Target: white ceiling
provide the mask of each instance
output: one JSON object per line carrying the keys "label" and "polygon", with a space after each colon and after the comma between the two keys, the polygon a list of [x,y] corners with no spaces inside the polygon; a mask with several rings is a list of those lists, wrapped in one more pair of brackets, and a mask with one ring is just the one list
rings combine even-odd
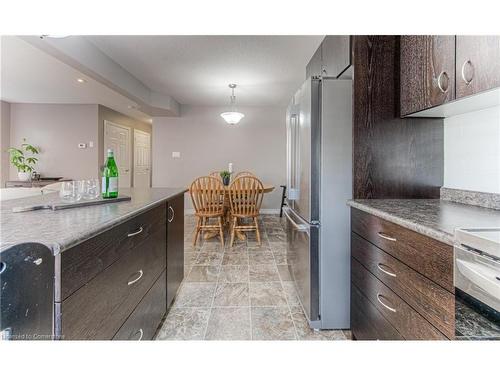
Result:
{"label": "white ceiling", "polygon": [[[128,108],[129,105],[135,105],[134,102],[103,84],[98,82],[66,64],[17,37],[1,36],[1,85],[0,96],[2,100],[14,103],[50,103],[73,104],[101,104],[143,121],[149,121],[151,117],[135,109]],[[83,84],[76,81],[81,76],[87,81]]]}
{"label": "white ceiling", "polygon": [[154,91],[171,96],[181,104],[200,105],[226,105],[229,101],[230,89],[226,86],[231,83],[239,84],[236,90],[237,105],[286,105],[296,90],[305,78],[305,66],[324,36],[88,36],[87,38],[103,52],[147,86]]}

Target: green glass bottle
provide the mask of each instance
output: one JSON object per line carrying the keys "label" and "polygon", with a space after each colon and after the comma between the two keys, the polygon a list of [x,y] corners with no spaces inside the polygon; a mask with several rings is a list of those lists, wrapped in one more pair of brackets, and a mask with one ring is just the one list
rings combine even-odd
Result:
{"label": "green glass bottle", "polygon": [[104,166],[102,174],[102,198],[116,198],[118,195],[118,168],[114,158],[114,154],[112,149],[107,149],[107,160]]}

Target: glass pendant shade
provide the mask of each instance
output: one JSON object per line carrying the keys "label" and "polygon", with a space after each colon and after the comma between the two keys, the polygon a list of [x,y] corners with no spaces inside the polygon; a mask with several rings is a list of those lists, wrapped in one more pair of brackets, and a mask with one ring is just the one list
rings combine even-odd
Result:
{"label": "glass pendant shade", "polygon": [[221,113],[220,115],[227,123],[231,125],[238,124],[243,117],[246,116],[242,113],[238,112],[223,112],[225,113]]}
{"label": "glass pendant shade", "polygon": [[236,98],[234,94],[234,89],[236,88],[236,84],[231,84],[228,86],[232,89],[232,94],[230,98],[231,104],[231,111],[225,112],[220,114],[220,115],[228,124],[233,125],[238,124],[240,121],[245,115],[242,113],[236,111],[235,104]]}

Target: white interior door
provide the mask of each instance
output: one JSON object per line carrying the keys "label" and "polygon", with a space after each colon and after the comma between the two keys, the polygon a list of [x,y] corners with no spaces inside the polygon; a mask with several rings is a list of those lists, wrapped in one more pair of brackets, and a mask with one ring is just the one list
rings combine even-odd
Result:
{"label": "white interior door", "polygon": [[107,157],[107,150],[111,148],[114,152],[114,156],[119,170],[119,187],[126,188],[131,187],[131,132],[130,128],[107,121],[104,121],[104,161]]}
{"label": "white interior door", "polygon": [[134,130],[134,181],[133,183],[134,187],[150,187],[151,177],[151,134],[135,129]]}

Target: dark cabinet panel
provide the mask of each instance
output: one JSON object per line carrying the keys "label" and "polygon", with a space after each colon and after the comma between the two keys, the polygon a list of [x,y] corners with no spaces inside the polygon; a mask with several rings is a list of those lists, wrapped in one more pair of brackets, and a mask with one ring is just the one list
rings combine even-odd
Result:
{"label": "dark cabinet panel", "polygon": [[169,201],[168,200],[167,218],[168,222],[167,227],[167,308],[171,304],[184,277],[184,195],[182,194]]}
{"label": "dark cabinet panel", "polygon": [[427,277],[452,293],[454,292],[453,279],[453,248],[450,246],[390,222],[356,209],[351,209],[352,231],[359,235],[405,264]]}
{"label": "dark cabinet panel", "polygon": [[403,116],[439,105],[455,99],[455,36],[438,36],[408,35],[401,37],[400,62],[400,82],[401,88],[400,92],[401,114]]}
{"label": "dark cabinet panel", "polygon": [[456,97],[460,98],[494,88],[500,87],[500,36],[457,36],[456,43]]}
{"label": "dark cabinet panel", "polygon": [[430,280],[370,243],[354,233],[352,233],[351,242],[352,256],[381,281],[450,339],[454,338],[455,332],[455,310],[454,295],[447,291]]}
{"label": "dark cabinet panel", "polygon": [[351,284],[351,330],[356,340],[402,340],[404,339],[399,333],[384,317],[377,309],[363,294],[354,284]]}
{"label": "dark cabinet panel", "polygon": [[437,340],[446,339],[446,337],[414,310],[403,300],[399,297],[373,275],[356,260],[352,258],[351,266],[352,274],[352,282],[367,298],[377,309],[397,330],[406,340]]}
{"label": "dark cabinet panel", "polygon": [[166,264],[166,234],[165,225],[152,232],[148,233],[148,237],[134,248],[130,249],[115,262],[62,302],[62,334],[64,339],[111,339],[129,316],[165,268]]}
{"label": "dark cabinet panel", "polygon": [[411,118],[401,119],[399,115],[399,36],[355,36],[354,41],[353,126],[353,195],[355,199],[386,198],[439,198],[444,172],[443,119]]}
{"label": "dark cabinet panel", "polygon": [[61,254],[61,297],[56,299],[58,302],[66,298],[91,280],[130,250],[144,242],[153,233],[161,230],[165,231],[166,223],[166,204],[162,204],[121,224],[66,251]]}
{"label": "dark cabinet panel", "polygon": [[149,340],[153,338],[158,328],[165,313],[166,297],[166,272],[164,271],[156,281],[153,286],[144,297],[139,304],[114,337],[113,340]]}

